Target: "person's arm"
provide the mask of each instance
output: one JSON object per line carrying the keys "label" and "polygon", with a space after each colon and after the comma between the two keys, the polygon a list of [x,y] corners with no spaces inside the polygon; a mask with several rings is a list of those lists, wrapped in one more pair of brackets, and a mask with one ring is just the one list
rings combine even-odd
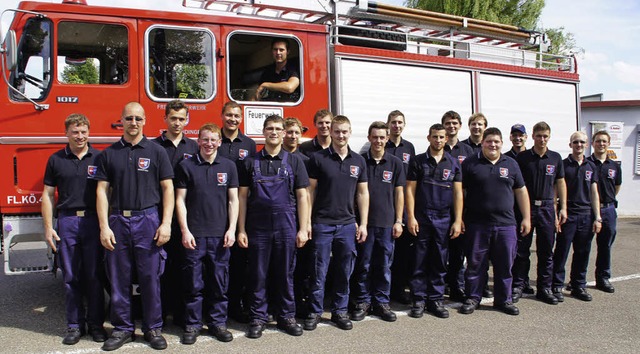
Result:
{"label": "person's arm", "polygon": [[240,186],[238,192],[239,205],[238,222],[238,233],[237,238],[238,246],[244,248],[248,248],[248,237],[246,231],[246,220],[247,202],[249,190],[249,187],[245,186]]}
{"label": "person's arm", "polygon": [[172,179],[168,178],[160,181],[160,185],[162,193],[162,199],[163,211],[161,223],[156,232],[154,238],[157,242],[155,244],[159,247],[163,245],[169,241],[171,234],[171,225],[175,203],[173,183]]}
{"label": "person's arm", "polygon": [[531,229],[530,204],[528,192],[525,186],[520,188],[514,189],[514,195],[520,211],[522,215],[522,219],[519,231],[521,236],[528,235]]}
{"label": "person's arm", "polygon": [[417,181],[407,180],[407,186],[405,192],[405,202],[408,220],[407,221],[407,227],[410,234],[416,237],[419,231],[419,226],[417,220],[415,216],[415,194],[417,185]]}
{"label": "person's arm", "polygon": [[56,246],[56,241],[61,241],[56,231],[53,227],[53,217],[55,201],[55,187],[45,185],[42,196],[41,207],[41,212],[43,220],[44,232],[45,240],[50,247],[55,253],[57,251]]}
{"label": "person's arm", "polygon": [[109,181],[98,181],[96,192],[96,208],[100,229],[100,240],[103,247],[112,252],[115,248],[116,240],[113,232],[109,226],[108,208],[109,209],[108,193],[110,186]]}
{"label": "person's arm", "polygon": [[262,92],[266,89],[273,91],[284,92],[282,93],[290,94],[294,92],[299,87],[300,81],[298,77],[292,76],[286,81],[280,82],[264,82],[257,88],[256,95],[256,99],[259,100],[261,99]]}
{"label": "person's arm", "polygon": [[177,220],[179,224],[182,236],[182,244],[185,248],[189,249],[194,250],[196,246],[195,238],[190,231],[188,227],[187,218],[186,198],[187,194],[187,188],[178,188],[175,190],[176,198],[176,202],[175,207]]}
{"label": "person's arm", "polygon": [[393,227],[393,238],[397,238],[401,236],[403,231],[402,220],[404,209],[404,186],[396,186],[394,189],[394,201],[395,217],[395,221]]}
{"label": "person's arm", "polygon": [[453,239],[457,238],[460,234],[462,230],[462,223],[463,201],[463,193],[462,182],[453,182],[453,209],[454,219],[452,225],[450,229],[450,238]]}
{"label": "person's arm", "polygon": [[315,195],[317,187],[317,183],[318,183],[317,179],[309,178],[309,180],[310,184],[308,188],[309,198],[309,211],[308,226],[310,233],[309,239],[311,239],[311,229],[312,221],[311,221],[313,210],[315,199]]}
{"label": "person's arm", "polygon": [[308,223],[304,221],[309,220],[309,198],[308,193],[306,188],[300,188],[296,189],[297,207],[297,211],[299,223],[299,229],[297,235],[296,242],[296,246],[299,248],[303,247],[308,240],[309,236]]}
{"label": "person's arm", "polygon": [[360,182],[357,184],[356,199],[358,205],[358,209],[360,213],[360,223],[357,228],[356,239],[359,244],[365,241],[367,237],[367,228],[368,220],[369,204],[369,200],[368,183],[364,182]]}
{"label": "person's arm", "polygon": [[239,205],[238,188],[228,188],[228,217],[229,227],[225,234],[224,239],[224,247],[230,247],[234,244],[235,240],[235,236],[237,221],[238,223]]}
{"label": "person's arm", "polygon": [[592,209],[592,210],[595,217],[593,225],[593,233],[599,233],[601,229],[602,225],[602,220],[600,210],[600,199],[596,181],[591,184],[590,192]]}
{"label": "person's arm", "polygon": [[556,179],[555,189],[557,197],[559,200],[559,211],[557,214],[559,219],[557,224],[561,225],[565,223],[567,219],[567,193],[566,182],[564,178]]}

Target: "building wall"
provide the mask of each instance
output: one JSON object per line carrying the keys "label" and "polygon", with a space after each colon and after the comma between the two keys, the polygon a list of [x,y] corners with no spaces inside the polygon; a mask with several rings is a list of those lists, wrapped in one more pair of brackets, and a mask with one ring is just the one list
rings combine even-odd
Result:
{"label": "building wall", "polygon": [[598,121],[613,122],[624,122],[623,137],[622,162],[622,172],[623,176],[621,189],[617,197],[619,202],[618,211],[618,216],[640,216],[640,176],[635,174],[636,145],[640,123],[640,101],[604,101],[600,102],[583,102],[581,106],[581,130],[587,133],[591,140],[591,127],[590,122]]}

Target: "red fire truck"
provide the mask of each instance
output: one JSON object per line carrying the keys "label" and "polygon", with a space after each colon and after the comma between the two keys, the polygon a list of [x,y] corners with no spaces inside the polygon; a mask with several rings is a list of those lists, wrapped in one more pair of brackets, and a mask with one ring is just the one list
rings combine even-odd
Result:
{"label": "red fire truck", "polygon": [[[220,123],[220,109],[226,101],[235,100],[244,107],[244,132],[258,141],[263,119],[271,113],[300,118],[306,127],[313,127],[312,116],[321,107],[349,117],[353,125],[351,148],[358,151],[366,140],[366,129],[373,120],[385,120],[389,111],[399,109],[406,115],[407,127],[404,137],[414,143],[418,151],[425,151],[427,129],[449,110],[457,110],[464,118],[481,111],[488,117],[489,125],[499,127],[505,133],[516,121],[529,127],[543,119],[551,124],[555,138],[550,147],[564,154],[568,151],[564,138],[577,129],[579,117],[579,79],[574,58],[546,54],[547,41],[544,34],[495,23],[360,0],[183,0],[181,11],[173,12],[92,6],[84,0],[65,0],[60,3],[22,2],[19,6],[1,47],[0,120],[0,213],[2,218],[4,265],[6,275],[52,270],[52,258],[42,241],[42,221],[39,213],[43,173],[48,156],[66,144],[62,123],[69,114],[79,112],[91,118],[91,142],[101,149],[121,136],[120,111],[126,102],[139,101],[147,112],[146,134],[153,137],[163,130],[164,105],[175,97],[185,100],[191,109],[187,135],[195,137],[199,126],[208,121]],[[290,45],[288,60],[299,67],[300,91],[280,101],[259,100],[255,98],[262,71],[272,62],[270,48],[273,38],[285,38]],[[93,75],[78,75],[81,67],[93,69]],[[305,138],[314,136],[311,128]]]}

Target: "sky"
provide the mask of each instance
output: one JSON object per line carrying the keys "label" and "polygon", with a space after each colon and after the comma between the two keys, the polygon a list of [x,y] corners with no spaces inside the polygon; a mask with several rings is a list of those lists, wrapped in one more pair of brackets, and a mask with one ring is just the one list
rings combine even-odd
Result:
{"label": "sky", "polygon": [[[585,52],[577,54],[581,96],[603,94],[604,100],[640,100],[640,20],[640,1],[636,0],[547,0],[539,24],[544,28],[564,27],[566,31],[574,34],[577,44]],[[134,2],[130,0],[86,0],[91,5],[104,5],[122,7],[129,7],[132,3],[141,8],[169,9],[174,8],[181,9],[182,0],[138,0]],[[19,0],[1,0],[0,13],[8,8],[16,8]],[[12,15],[5,13],[2,17],[2,35],[7,31]],[[379,2],[402,5],[403,0],[379,0]],[[63,0],[45,0],[42,2],[60,2]]]}

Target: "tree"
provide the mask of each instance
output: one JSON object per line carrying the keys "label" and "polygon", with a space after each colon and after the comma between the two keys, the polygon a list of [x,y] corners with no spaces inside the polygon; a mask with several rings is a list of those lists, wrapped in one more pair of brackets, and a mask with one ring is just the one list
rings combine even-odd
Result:
{"label": "tree", "polygon": [[62,82],[70,84],[99,84],[99,76],[97,67],[94,63],[94,59],[88,58],[83,64],[77,65],[66,65],[63,70],[62,75]]}

